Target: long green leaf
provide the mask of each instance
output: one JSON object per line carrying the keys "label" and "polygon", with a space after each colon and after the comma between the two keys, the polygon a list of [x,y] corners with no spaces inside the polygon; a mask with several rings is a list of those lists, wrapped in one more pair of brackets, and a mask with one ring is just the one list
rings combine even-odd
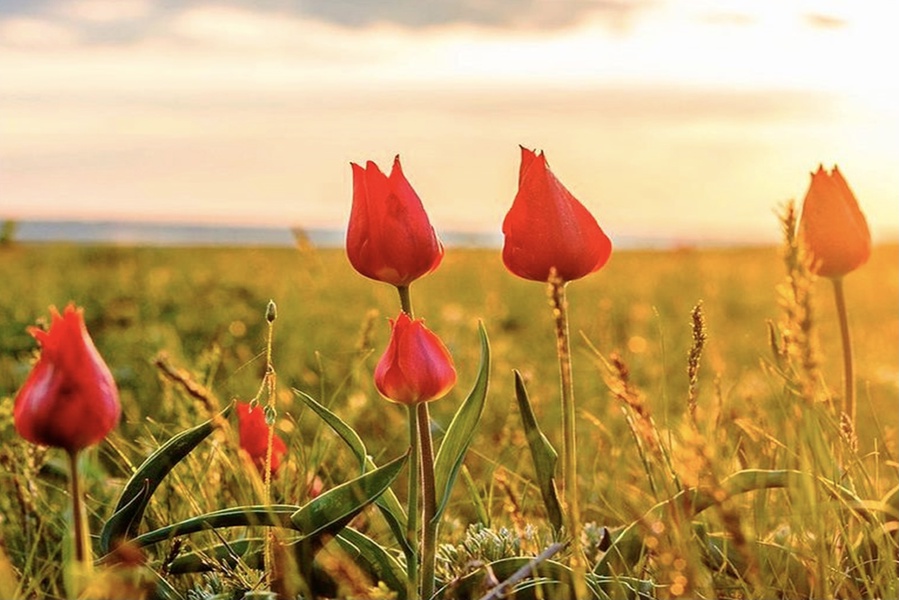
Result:
{"label": "long green leaf", "polygon": [[262,550],[265,539],[256,537],[240,539],[224,544],[219,544],[186,554],[179,555],[168,567],[168,574],[182,574],[204,572],[214,570],[222,563],[232,566],[236,564],[235,556],[251,567],[261,567],[262,561]]}
{"label": "long green leaf", "polygon": [[116,540],[133,538],[136,534],[146,508],[154,491],[170,471],[215,429],[217,420],[226,417],[231,409],[229,405],[219,415],[199,425],[175,435],[151,454],[135,472],[123,488],[113,514],[105,523],[100,535],[100,550],[102,554],[108,553]]}
{"label": "long green leaf", "polygon": [[555,471],[558,458],[558,454],[540,428],[531,406],[526,388],[521,373],[514,371],[516,395],[529,447],[534,464],[538,485],[541,493],[550,523],[557,532],[561,529],[563,521],[561,506],[557,494],[555,483]]}
{"label": "long green leaf", "polygon": [[340,485],[324,493],[297,510],[290,518],[294,527],[304,534],[304,540],[326,533],[335,534],[368,505],[385,492],[401,471],[408,459],[409,452],[377,469],[366,473],[355,479]]}
{"label": "long green leaf", "polygon": [[490,346],[483,323],[479,323],[478,329],[481,347],[481,354],[477,378],[472,389],[467,398],[456,412],[443,438],[435,459],[435,481],[436,495],[438,502],[434,520],[439,520],[449,500],[454,482],[463,463],[466,452],[473,438],[484,407],[489,385],[490,365]]}
{"label": "long green leaf", "polygon": [[297,529],[290,518],[302,507],[292,505],[253,505],[228,508],[201,515],[145,533],[133,539],[132,543],[140,547],[167,540],[177,536],[185,535],[202,531],[227,527],[250,526],[267,526]]}
{"label": "long green leaf", "polygon": [[[368,453],[363,441],[351,427],[333,412],[307,394],[295,389],[295,394],[345,442],[359,462],[363,473],[377,469],[376,465]],[[396,539],[403,547],[406,556],[411,556],[412,550],[406,538],[406,531],[407,515],[392,489],[388,488],[383,494],[376,499],[375,503],[383,515]]]}
{"label": "long green leaf", "polygon": [[325,422],[346,444],[359,462],[362,470],[366,470],[366,463],[367,451],[363,441],[357,433],[345,422],[334,413],[326,407],[307,394],[297,389],[293,389],[294,394],[309,408]]}
{"label": "long green leaf", "polygon": [[363,568],[374,581],[381,581],[392,591],[396,593],[397,600],[406,600],[406,575],[404,569],[397,560],[380,545],[370,538],[350,527],[346,527],[335,538],[342,548],[351,555],[359,566]]}

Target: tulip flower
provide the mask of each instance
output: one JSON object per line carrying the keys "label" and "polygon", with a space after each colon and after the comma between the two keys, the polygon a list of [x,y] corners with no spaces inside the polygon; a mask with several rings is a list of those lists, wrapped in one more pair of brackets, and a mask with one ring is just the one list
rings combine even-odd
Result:
{"label": "tulip flower", "polygon": [[800,235],[811,256],[811,270],[818,275],[825,277],[840,277],[856,269],[868,261],[871,251],[871,238],[868,226],[855,197],[836,165],[829,174],[821,165],[818,171],[811,174],[811,182],[803,203],[799,226]]}
{"label": "tulip flower", "polygon": [[[264,476],[266,456],[268,450],[269,434],[269,427],[266,423],[264,409],[260,406],[253,407],[248,403],[238,402],[236,406],[239,426],[239,439],[240,447],[249,455],[260,474]],[[287,451],[286,443],[276,434],[272,437],[272,449],[270,470],[272,475],[277,471]]]}
{"label": "tulip flower", "polygon": [[21,436],[32,443],[62,448],[71,454],[98,443],[117,425],[121,411],[117,388],[110,371],[92,341],[84,323],[82,311],[70,303],[61,316],[55,307],[51,307],[52,321],[48,332],[32,326],[28,330],[41,346],[41,355],[15,398],[14,417],[15,427]]}
{"label": "tulip flower", "polygon": [[433,228],[418,196],[403,174],[398,155],[389,176],[385,176],[374,162],[368,161],[365,168],[353,163],[353,200],[346,241],[347,256],[355,269],[364,276],[400,287],[406,287],[414,281],[437,268],[444,255],[444,249]]}
{"label": "tulip flower", "polygon": [[840,326],[844,368],[844,394],[842,411],[846,418],[851,439],[855,434],[854,429],[857,408],[854,378],[854,364],[848,316],[843,285],[843,276],[863,265],[869,259],[871,251],[871,237],[867,223],[851,190],[836,165],[829,174],[821,165],[817,172],[811,174],[811,182],[805,197],[799,224],[799,235],[810,255],[810,270],[817,275],[829,278],[832,282],[837,313]]}
{"label": "tulip flower", "polygon": [[552,173],[542,152],[538,154],[522,147],[518,192],[503,222],[504,245],[502,255],[505,266],[514,274],[526,279],[544,282],[548,281],[551,269],[555,268],[557,276],[566,282],[581,278],[601,268],[609,259],[611,252],[611,242],[590,213],[564,186]]}
{"label": "tulip flower", "polygon": [[421,319],[412,320],[406,313],[400,313],[396,320],[391,320],[392,333],[387,349],[377,364],[374,375],[375,384],[380,393],[387,399],[400,404],[412,405],[442,398],[456,383],[456,373],[451,355],[440,339],[432,332],[425,327]]}

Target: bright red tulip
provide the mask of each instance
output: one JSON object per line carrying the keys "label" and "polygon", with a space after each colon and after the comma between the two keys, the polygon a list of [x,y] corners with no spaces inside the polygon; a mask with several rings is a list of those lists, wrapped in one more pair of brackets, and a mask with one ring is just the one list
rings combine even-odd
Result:
{"label": "bright red tulip", "polygon": [[83,311],[70,303],[61,316],[54,306],[49,309],[53,318],[48,332],[33,326],[27,329],[41,346],[41,355],[15,398],[14,417],[15,427],[21,436],[32,443],[62,448],[73,453],[100,442],[118,423],[121,410],[116,384],[110,371],[91,340],[83,320]]}
{"label": "bright red tulip", "polygon": [[[240,447],[249,455],[260,474],[264,474],[269,435],[269,428],[265,421],[264,409],[260,406],[252,407],[249,403],[237,402],[236,406],[238,418]],[[271,463],[271,475],[275,474],[287,452],[286,444],[276,433],[273,437]]]}
{"label": "bright red tulip", "polygon": [[871,237],[867,223],[851,190],[836,165],[830,174],[820,165],[818,171],[811,174],[811,183],[804,200],[799,226],[800,234],[811,256],[812,262],[811,271],[825,277],[841,277],[866,263],[871,253]]}
{"label": "bright red tulip", "polygon": [[397,155],[389,177],[385,176],[373,162],[369,161],[364,169],[356,164],[351,164],[353,172],[353,200],[346,241],[347,255],[354,268],[364,276],[397,286],[407,286],[415,280],[437,268],[444,255],[444,249],[432,226],[417,194],[404,176]]}
{"label": "bright red tulip", "polygon": [[380,393],[387,399],[397,403],[409,405],[435,400],[445,395],[456,383],[456,373],[451,355],[440,339],[432,332],[426,328],[420,319],[412,320],[405,313],[401,313],[395,321],[391,320],[392,333],[387,349],[377,364],[374,375],[375,384]]}
{"label": "bright red tulip", "polygon": [[504,244],[502,257],[505,265],[513,274],[526,279],[544,282],[548,280],[551,268],[555,267],[558,276],[564,281],[579,279],[601,268],[609,259],[611,252],[611,242],[590,213],[562,184],[552,173],[542,152],[538,154],[522,147],[518,192],[503,222]]}

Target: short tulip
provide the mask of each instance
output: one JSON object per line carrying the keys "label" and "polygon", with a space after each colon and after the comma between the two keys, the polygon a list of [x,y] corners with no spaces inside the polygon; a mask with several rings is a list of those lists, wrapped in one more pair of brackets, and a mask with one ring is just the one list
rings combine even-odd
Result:
{"label": "short tulip", "polygon": [[411,405],[438,399],[445,395],[456,383],[456,373],[451,355],[440,339],[432,332],[426,328],[421,320],[412,320],[405,313],[401,313],[395,321],[391,320],[392,333],[387,349],[377,364],[374,375],[375,384],[380,393],[387,399],[400,404]]}
{"label": "short tulip", "polygon": [[353,200],[346,241],[347,256],[355,269],[364,276],[400,287],[404,287],[437,268],[444,255],[444,248],[431,225],[420,199],[404,175],[397,155],[389,177],[384,175],[374,162],[369,161],[365,168],[353,163]]}
{"label": "short tulip", "polygon": [[551,269],[555,268],[557,276],[565,282],[581,278],[601,268],[609,259],[611,252],[611,242],[590,213],[562,184],[552,173],[542,152],[538,154],[522,147],[518,192],[503,222],[504,244],[502,256],[505,266],[514,274],[529,280],[548,282]]}
{"label": "short tulip", "polygon": [[101,441],[117,425],[121,410],[116,384],[108,367],[93,344],[84,323],[82,311],[70,303],[61,315],[51,306],[52,321],[48,332],[32,326],[28,330],[41,346],[41,355],[15,398],[14,417],[15,427],[21,436],[32,443],[62,448],[72,454]]}
{"label": "short tulip", "polygon": [[871,251],[871,237],[867,223],[851,190],[836,165],[830,174],[820,165],[818,171],[811,174],[811,182],[803,203],[799,226],[800,236],[810,254],[812,272],[824,277],[840,277],[856,269],[868,261]]}
{"label": "short tulip", "polygon": [[[237,410],[239,429],[239,439],[240,447],[249,455],[260,474],[264,475],[269,436],[269,428],[265,420],[264,409],[260,406],[251,407],[250,403],[238,402],[236,406]],[[287,452],[286,444],[276,433],[273,437],[271,461],[271,475],[275,474]]]}

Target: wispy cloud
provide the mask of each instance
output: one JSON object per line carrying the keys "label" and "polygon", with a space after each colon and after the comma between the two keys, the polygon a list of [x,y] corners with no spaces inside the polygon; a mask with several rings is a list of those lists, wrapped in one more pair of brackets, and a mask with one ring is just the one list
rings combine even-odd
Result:
{"label": "wispy cloud", "polygon": [[776,202],[803,192],[806,171],[822,161],[838,161],[859,192],[880,202],[889,219],[899,180],[888,159],[899,154],[899,92],[896,81],[858,65],[882,62],[896,44],[888,22],[862,10],[758,0],[677,0],[646,2],[433,2],[425,12],[420,2],[286,2],[56,0],[30,3],[4,3],[0,9],[0,177],[5,209],[31,213],[67,210],[86,214],[207,216],[254,221],[340,222],[346,215],[347,162],[402,154],[411,178],[433,202],[436,219],[467,226],[499,222],[514,176],[515,147],[520,143],[546,149],[555,168],[583,199],[626,226],[704,227],[735,218],[762,228]]}

